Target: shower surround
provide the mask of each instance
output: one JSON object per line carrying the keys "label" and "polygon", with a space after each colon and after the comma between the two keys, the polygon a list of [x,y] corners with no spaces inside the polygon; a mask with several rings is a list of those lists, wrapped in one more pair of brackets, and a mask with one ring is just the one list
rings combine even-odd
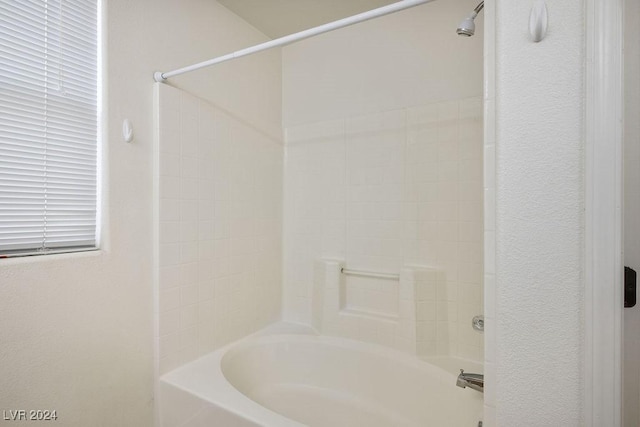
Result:
{"label": "shower surround", "polygon": [[[477,21],[476,36],[464,39],[456,34],[455,27],[470,6],[460,1],[433,3],[297,42],[283,49],[283,121],[286,135],[285,188],[284,292],[283,313],[285,320],[309,322],[319,310],[314,304],[314,261],[335,260],[348,269],[398,274],[406,268],[424,268],[436,271],[435,285],[423,287],[424,294],[415,295],[418,323],[416,330],[417,354],[483,360],[483,335],[471,329],[472,317],[483,313],[483,172],[483,14]],[[329,327],[330,333],[394,346],[408,334],[399,320],[407,308],[402,306],[398,281],[342,275],[340,308],[364,314],[345,329]],[[396,325],[377,326],[383,318]]]}
{"label": "shower surround", "polygon": [[161,374],[251,333],[280,318],[281,304],[281,245],[283,148],[280,141],[263,133],[247,123],[188,93],[165,84],[156,84],[158,125],[155,151],[156,193],[157,206],[155,212],[158,247],[156,271],[158,364]]}
{"label": "shower surround", "polygon": [[313,286],[318,268],[313,265],[322,259],[336,260],[349,269],[397,274],[413,266],[432,270],[434,278],[411,300],[417,315],[417,324],[405,326],[399,280],[342,276],[340,309],[352,315],[327,326],[321,332],[412,350],[406,334],[415,334],[420,356],[454,356],[481,361],[483,354],[483,336],[471,328],[471,319],[482,312],[482,103],[479,97],[464,99],[292,127],[286,129],[285,216],[285,272],[284,305],[285,319],[310,324],[318,323],[312,314],[319,295]]}
{"label": "shower surround", "polygon": [[[280,319],[313,327],[328,340],[356,339],[384,352],[396,349],[425,358],[449,372],[446,383],[453,385],[459,368],[480,373],[483,350],[483,335],[471,328],[471,319],[483,311],[482,277],[482,100],[481,71],[481,37],[461,41],[447,23],[459,20],[459,10],[448,2],[433,2],[433,10],[417,8],[303,41],[284,48],[281,65],[283,90],[267,99],[281,100],[283,139],[240,110],[201,99],[166,84],[156,84],[158,134],[156,152],[156,260],[158,388],[175,372],[187,369],[203,357],[233,347],[245,336]],[[341,275],[340,268],[395,274],[399,280]],[[160,395],[163,411],[179,403]],[[254,98],[246,99],[248,110]]]}

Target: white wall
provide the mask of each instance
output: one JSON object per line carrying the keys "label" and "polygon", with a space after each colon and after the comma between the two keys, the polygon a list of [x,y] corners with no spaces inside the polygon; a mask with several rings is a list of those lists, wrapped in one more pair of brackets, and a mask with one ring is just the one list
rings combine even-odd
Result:
{"label": "white wall", "polygon": [[531,3],[496,0],[496,69],[496,234],[495,341],[486,344],[495,347],[496,372],[486,379],[495,383],[492,397],[497,405],[488,425],[511,426],[582,426],[583,380],[583,331],[584,161],[583,109],[584,97],[584,2],[547,1],[550,19],[547,37],[540,44],[529,41],[527,27]]}
{"label": "white wall", "polygon": [[[482,360],[482,336],[471,329],[471,318],[482,311],[482,113],[480,98],[482,91],[482,15],[478,19],[477,36],[463,39],[455,33],[456,24],[471,11],[466,1],[432,3],[300,42],[283,49],[283,116],[287,137],[285,176],[285,262],[284,317],[294,321],[311,322],[313,262],[321,257],[345,260],[347,268],[398,273],[403,265],[415,264],[438,269],[444,278],[425,303],[432,306],[423,322],[420,354],[433,356],[447,354]],[[398,312],[398,299],[389,296],[387,283],[349,278],[345,278],[345,308],[395,316]],[[378,328],[356,318],[350,331],[323,331],[391,345],[399,335],[392,327]],[[397,293],[397,282],[389,288]]]}
{"label": "white wall", "polygon": [[[640,119],[640,50],[640,40],[636,31],[640,23],[640,3],[636,1],[625,1],[624,25],[625,29],[624,47],[625,51],[624,64],[625,69],[624,94],[625,98],[624,139],[624,189],[624,264],[640,273]],[[640,303],[634,307],[624,309],[624,406],[624,427],[634,427],[640,424]]]}
{"label": "white wall", "polygon": [[[113,425],[147,426],[152,424],[152,312],[152,208],[153,72],[186,64],[265,40],[264,36],[212,1],[196,0],[185,2],[174,0],[105,0],[106,15],[108,135],[105,152],[106,198],[106,243],[102,251],[97,253],[5,260],[0,265],[0,376],[2,380],[0,399],[4,408],[32,408],[57,409],[61,426]],[[280,126],[280,63],[278,51],[255,59],[176,79],[176,84],[211,100],[273,133],[278,133]],[[126,144],[119,138],[124,117],[132,120],[136,137],[134,144]]]}

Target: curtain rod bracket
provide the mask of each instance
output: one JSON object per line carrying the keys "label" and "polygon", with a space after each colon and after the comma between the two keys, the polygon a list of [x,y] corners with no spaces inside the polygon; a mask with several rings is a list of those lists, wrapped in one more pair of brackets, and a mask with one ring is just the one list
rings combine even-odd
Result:
{"label": "curtain rod bracket", "polygon": [[157,82],[163,83],[167,81],[167,78],[165,78],[162,72],[157,71],[157,72],[154,73],[154,80]]}

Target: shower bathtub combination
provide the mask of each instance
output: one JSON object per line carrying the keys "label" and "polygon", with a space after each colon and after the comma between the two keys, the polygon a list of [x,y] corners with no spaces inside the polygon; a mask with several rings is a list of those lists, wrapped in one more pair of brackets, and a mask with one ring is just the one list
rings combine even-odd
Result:
{"label": "shower bathtub combination", "polygon": [[[483,417],[483,389],[480,336],[475,330],[460,337],[472,351],[462,355],[453,350],[459,332],[457,307],[453,313],[446,266],[414,265],[405,261],[376,273],[347,267],[345,259],[305,259],[313,274],[303,275],[310,291],[305,293],[309,324],[279,322],[283,283],[280,273],[268,268],[269,262],[279,266],[281,260],[270,253],[280,248],[280,216],[282,193],[283,149],[274,136],[193,95],[166,84],[169,78],[433,1],[429,0],[406,0],[172,71],[154,73],[157,133],[154,165],[159,184],[154,188],[157,205],[155,220],[158,225],[158,292],[173,290],[173,303],[163,305],[163,297],[158,295],[158,371],[156,387],[156,424],[162,427],[337,426],[397,427],[481,426]],[[381,126],[375,119],[373,129],[388,137],[397,121],[407,134],[435,127],[456,127],[464,120],[477,120],[482,109],[480,99],[471,98],[389,112]],[[259,254],[250,253],[262,270],[249,270],[238,255],[233,266],[220,264],[222,270],[232,270],[240,279],[195,289],[194,282],[214,283],[217,251],[230,252],[223,244],[216,248],[215,240],[230,239],[225,209],[216,210],[215,201],[230,209],[232,199],[247,218],[254,207],[249,201],[257,194],[263,195],[258,211],[262,234],[251,235],[252,227],[241,228],[236,251],[250,251],[252,239],[259,240]],[[475,18],[483,6],[482,1],[458,29],[458,35],[473,36]],[[229,317],[241,299],[246,316]],[[191,292],[176,292],[177,284],[185,277]],[[233,309],[219,302],[218,292],[233,303]],[[229,181],[237,182],[239,190],[231,196]],[[372,134],[371,129],[361,129],[360,139]],[[228,335],[214,328],[231,325]],[[228,166],[242,159],[242,169]],[[466,384],[467,379],[479,378],[477,385]],[[183,241],[183,224],[190,237]],[[468,310],[459,316],[471,320]],[[254,169],[268,178],[253,176]],[[207,237],[195,235],[202,229]],[[214,226],[217,217],[222,223]]]}
{"label": "shower bathtub combination", "polygon": [[[366,426],[371,427],[418,426],[477,426],[482,415],[483,395],[473,390],[456,387],[456,372],[450,368],[457,366],[455,360],[440,359],[437,366],[390,348],[348,339],[316,335],[311,328],[280,322],[164,375],[160,381],[160,408],[163,427],[190,427],[218,425],[228,427],[277,426]],[[481,369],[469,361],[465,366],[471,369]]]}
{"label": "shower bathtub combination", "polygon": [[[318,427],[349,426],[385,427],[408,426],[478,426],[483,414],[483,394],[477,391],[456,386],[456,379],[460,369],[482,374],[482,364],[458,358],[422,354],[419,337],[422,333],[419,318],[425,316],[419,300],[427,288],[435,286],[439,277],[437,269],[413,266],[405,266],[397,276],[372,272],[348,270],[340,260],[322,259],[315,262],[313,301],[313,326],[278,322],[161,376],[159,388],[162,427],[191,427],[212,425],[237,426],[314,426]],[[383,316],[347,307],[345,288],[351,275],[374,280],[391,281],[401,303],[397,316]],[[383,330],[390,327],[396,332],[394,339],[382,345],[362,341],[348,326],[355,323],[372,330]],[[328,331],[333,336],[323,335],[317,331]]]}

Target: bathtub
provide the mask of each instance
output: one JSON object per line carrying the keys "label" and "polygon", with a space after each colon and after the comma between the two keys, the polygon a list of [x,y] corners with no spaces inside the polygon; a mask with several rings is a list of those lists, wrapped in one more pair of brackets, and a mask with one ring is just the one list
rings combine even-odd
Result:
{"label": "bathtub", "polygon": [[306,330],[289,325],[279,325],[236,342],[166,374],[159,381],[161,427],[329,426],[395,427],[399,426],[476,427],[481,418],[483,402],[481,392],[455,387],[456,372],[450,369],[463,368],[468,371],[478,369],[473,363],[441,359],[436,361],[440,366],[422,361],[389,348],[346,339],[314,335]]}

